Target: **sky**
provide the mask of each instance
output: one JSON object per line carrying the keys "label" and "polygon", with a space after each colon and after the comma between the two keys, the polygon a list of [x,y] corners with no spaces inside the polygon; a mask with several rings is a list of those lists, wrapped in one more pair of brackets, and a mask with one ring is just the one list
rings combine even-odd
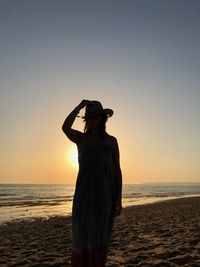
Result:
{"label": "sky", "polygon": [[[104,107],[114,109],[114,116],[107,121],[107,132],[117,138],[120,151],[120,160],[124,183],[177,182],[200,182],[200,46],[200,0],[110,0],[94,1],[38,0],[0,0],[0,6],[0,128],[1,132],[0,145],[0,183],[58,183],[75,184],[78,168],[76,161],[76,146],[66,138],[61,128],[66,117],[82,99],[97,100],[101,101]],[[84,124],[78,117],[72,127],[83,132]],[[85,114],[83,109],[80,114]]]}

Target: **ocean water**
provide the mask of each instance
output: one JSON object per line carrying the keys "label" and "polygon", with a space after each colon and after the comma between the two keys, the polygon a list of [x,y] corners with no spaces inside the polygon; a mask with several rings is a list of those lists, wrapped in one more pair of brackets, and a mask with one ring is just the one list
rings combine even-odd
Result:
{"label": "ocean water", "polygon": [[[0,223],[15,220],[29,219],[30,220],[36,217],[43,217],[48,218],[49,216],[62,215],[70,215],[72,210],[72,204],[75,187],[74,185],[59,184],[55,185],[45,184],[0,184]],[[200,196],[200,183],[154,183],[150,184],[123,184],[122,201],[123,207],[134,205],[146,204],[164,200],[189,196]]]}

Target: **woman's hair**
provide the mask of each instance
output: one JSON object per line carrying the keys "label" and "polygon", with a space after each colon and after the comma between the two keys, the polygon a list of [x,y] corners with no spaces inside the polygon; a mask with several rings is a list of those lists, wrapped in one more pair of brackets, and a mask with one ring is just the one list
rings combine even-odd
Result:
{"label": "woman's hair", "polygon": [[[100,114],[101,118],[101,120],[100,120],[98,128],[99,128],[100,137],[103,138],[107,135],[106,130],[106,126],[107,118],[108,120],[107,114]],[[86,118],[83,120],[85,121],[84,132],[86,133],[90,133],[90,128],[88,127],[88,123],[86,123],[90,120]]]}

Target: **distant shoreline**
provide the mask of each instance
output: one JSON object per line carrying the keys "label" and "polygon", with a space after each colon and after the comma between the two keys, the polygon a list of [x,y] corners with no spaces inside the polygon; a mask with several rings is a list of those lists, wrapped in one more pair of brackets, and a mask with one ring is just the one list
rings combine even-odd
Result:
{"label": "distant shoreline", "polygon": [[[123,185],[145,185],[158,184],[156,185],[163,184],[200,184],[200,182],[195,182],[196,181],[192,182],[152,182],[136,183],[123,183]],[[2,185],[64,185],[75,186],[76,183],[71,184],[65,183],[0,183],[0,187]]]}

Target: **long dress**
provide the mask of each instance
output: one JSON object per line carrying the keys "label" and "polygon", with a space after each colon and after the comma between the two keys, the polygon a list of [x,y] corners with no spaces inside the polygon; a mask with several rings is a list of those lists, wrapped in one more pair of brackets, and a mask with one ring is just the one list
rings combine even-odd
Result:
{"label": "long dress", "polygon": [[108,247],[111,236],[114,220],[114,216],[116,192],[116,184],[113,166],[113,148],[106,144],[101,143],[97,144],[93,144],[83,143],[78,146],[79,172],[78,172],[72,209],[72,246],[71,265],[74,267],[84,266],[85,267],[100,267],[105,266],[108,251]]}

